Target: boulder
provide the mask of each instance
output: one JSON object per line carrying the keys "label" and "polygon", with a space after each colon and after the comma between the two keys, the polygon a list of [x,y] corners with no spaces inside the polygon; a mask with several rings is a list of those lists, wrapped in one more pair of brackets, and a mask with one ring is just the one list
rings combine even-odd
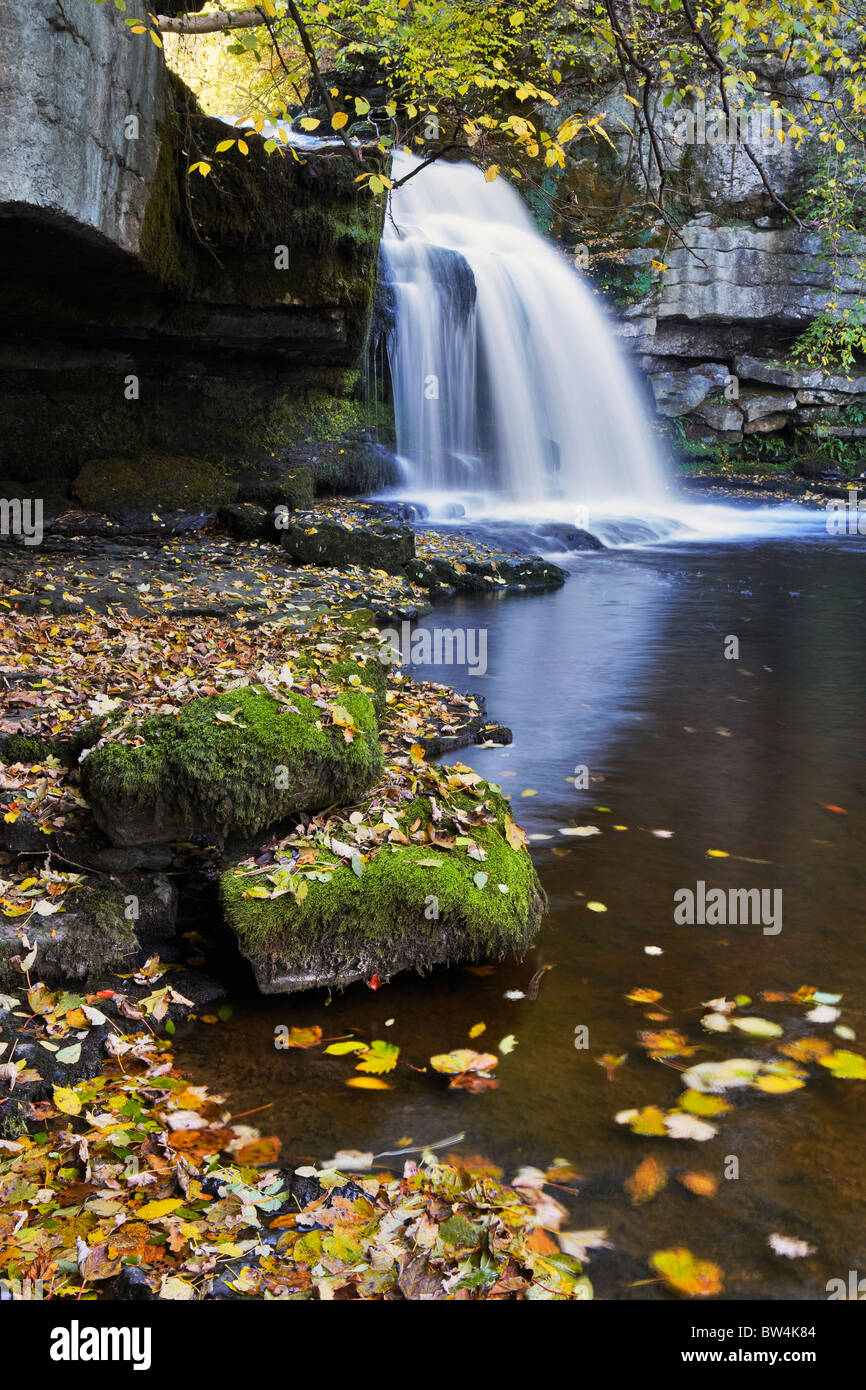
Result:
{"label": "boulder", "polygon": [[745,390],[740,392],[737,403],[747,424],[761,421],[785,412],[793,411],[796,407],[796,401],[792,392],[776,391],[764,391]]}
{"label": "boulder", "polygon": [[689,413],[698,407],[714,389],[723,388],[729,375],[727,367],[716,363],[707,363],[696,367],[651,374],[650,380],[658,412],[669,417],[676,417]]}
{"label": "boulder", "polygon": [[370,698],[360,689],[338,689],[338,699],[315,701],[297,693],[280,703],[260,687],[246,687],[189,701],[176,716],[152,715],[124,731],[125,742],[109,740],[88,754],[82,765],[82,790],[102,831],[118,846],[157,844],[197,834],[252,834],[291,814],[356,799],[373,784],[383,765],[376,718]]}
{"label": "boulder", "polygon": [[[137,951],[149,949],[174,936],[177,910],[177,888],[162,874],[109,878],[89,878],[61,900],[64,910],[47,917],[30,916],[25,930],[30,946],[38,945],[34,976],[50,984],[62,981],[97,980],[112,971],[129,970]],[[24,954],[21,942],[22,920],[0,917],[0,980],[10,987],[20,984],[22,976],[9,965],[10,958]]]}
{"label": "boulder", "polygon": [[240,501],[252,503],[271,511],[278,506],[284,506],[290,511],[308,511],[314,506],[314,481],[312,468],[307,465],[299,465],[285,469],[279,477],[258,479],[240,486],[238,496]]}
{"label": "boulder", "polygon": [[[236,869],[223,874],[220,888],[223,911],[253,969],[259,989],[264,993],[291,993],[324,985],[341,987],[377,975],[386,978],[404,969],[427,970],[435,965],[523,954],[540,924],[544,897],[527,850],[513,847],[506,838],[508,804],[492,788],[483,788],[491,811],[490,823],[475,825],[463,835],[464,843],[442,851],[433,844],[385,844],[364,862],[356,860],[354,867],[334,854],[317,854],[316,875],[303,878],[305,892],[287,891],[291,872],[286,873],[278,896],[268,897],[273,882],[261,874],[251,875]],[[396,809],[395,817],[407,830],[419,819],[427,826],[432,816],[430,797],[420,797]]]}
{"label": "boulder", "polygon": [[281,544],[294,563],[344,569],[351,566],[382,570],[392,574],[401,573],[415,555],[415,536],[408,526],[372,516],[359,525],[311,512],[292,515],[281,535]]}
{"label": "boulder", "polygon": [[273,517],[262,507],[249,502],[240,502],[220,507],[217,513],[217,524],[232,535],[243,540],[274,540],[278,539],[274,526]]}
{"label": "boulder", "polygon": [[742,431],[743,421],[743,416],[740,410],[730,402],[723,405],[712,405],[704,403],[694,413],[714,430],[719,432],[728,433]]}

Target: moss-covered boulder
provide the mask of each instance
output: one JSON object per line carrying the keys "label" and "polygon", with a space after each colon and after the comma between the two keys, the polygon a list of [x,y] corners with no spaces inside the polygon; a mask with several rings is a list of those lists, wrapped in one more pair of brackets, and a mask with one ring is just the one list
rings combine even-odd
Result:
{"label": "moss-covered boulder", "polygon": [[[473,773],[472,795],[460,795],[444,809],[435,797],[419,796],[391,809],[386,797],[365,806],[341,824],[329,820],[324,834],[297,841],[292,857],[263,869],[252,861],[222,875],[221,899],[226,920],[235,932],[263,993],[289,993],[324,985],[341,986],[377,975],[386,978],[404,969],[427,970],[435,965],[523,954],[539,925],[545,900],[535,870],[502,796]],[[375,842],[365,845],[365,825]],[[386,840],[377,843],[383,824]]]}
{"label": "moss-covered boulder", "polygon": [[27,955],[20,938],[24,930],[30,945],[38,947],[33,975],[47,982],[98,980],[111,971],[129,970],[136,953],[174,935],[177,906],[177,889],[163,874],[109,878],[105,876],[88,878],[61,899],[63,910],[44,917],[32,914],[22,928],[22,918],[9,918],[0,913],[0,984],[13,988],[21,986],[22,976],[9,963],[13,957]]}
{"label": "moss-covered boulder", "polygon": [[238,487],[224,472],[210,463],[194,457],[165,456],[152,453],[145,453],[135,458],[91,459],[84,464],[73,484],[73,493],[86,508],[114,516],[126,517],[162,511],[214,511],[221,505],[232,502]]}
{"label": "moss-covered boulder", "polygon": [[119,846],[157,844],[195,834],[252,834],[291,814],[355,800],[373,784],[383,765],[376,718],[369,696],[359,689],[339,689],[337,699],[315,701],[297,693],[280,702],[260,687],[242,687],[220,695],[190,700],[177,715],[152,715],[87,755],[82,767],[82,790],[101,829]]}
{"label": "moss-covered boulder", "polygon": [[354,523],[313,512],[294,514],[282,533],[281,544],[295,563],[337,568],[356,566],[368,569],[379,569],[393,574],[402,573],[415,556],[415,537],[410,528],[392,521],[371,516],[362,522]]}

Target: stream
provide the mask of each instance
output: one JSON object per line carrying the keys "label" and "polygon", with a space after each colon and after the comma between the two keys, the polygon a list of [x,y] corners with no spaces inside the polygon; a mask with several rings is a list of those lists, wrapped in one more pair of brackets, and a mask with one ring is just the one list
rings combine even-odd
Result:
{"label": "stream", "polygon": [[[176,1046],[179,1065],[230,1098],[235,1113],[265,1106],[250,1121],[282,1138],[284,1162],[325,1162],[341,1149],[381,1152],[465,1135],[440,1151],[484,1156],[511,1178],[519,1167],[568,1159],[582,1176],[577,1197],[563,1195],[574,1229],[605,1227],[617,1254],[589,1266],[600,1297],[656,1297],[644,1263],[652,1250],[682,1244],[725,1267],[727,1298],[824,1298],[826,1281],[866,1267],[864,1222],[866,1118],[855,1087],[828,1074],[787,1095],[739,1094],[710,1142],[638,1138],[613,1118],[623,1108],[673,1104],[681,1088],[675,1070],[647,1060],[634,1035],[641,1027],[680,1026],[700,1048],[693,1061],[753,1053],[751,1039],[721,1045],[698,1026],[705,1001],[747,993],[763,1017],[760,992],[814,988],[843,993],[843,1022],[862,1036],[865,999],[859,983],[866,973],[864,818],[866,811],[862,566],[857,537],[837,539],[815,533],[610,550],[571,557],[566,586],[555,592],[460,599],[428,615],[421,624],[486,631],[487,670],[413,666],[411,674],[483,693],[492,716],[515,732],[512,746],[463,750],[446,761],[467,761],[511,796],[549,897],[549,912],[527,958],[491,967],[442,969],[425,978],[400,975],[377,992],[360,986],[328,999],[324,992],[264,1000],[242,992],[228,1021],[179,1027]],[[709,887],[782,889],[782,930],[766,935],[760,925],[688,926],[674,923],[674,893],[703,879]],[[350,1090],[354,1058],[273,1046],[279,1024],[321,1026],[327,1040],[353,1033],[400,1044],[401,1063],[382,1092]],[[444,1078],[423,1068],[431,1055],[467,1045],[490,1051],[511,1034],[518,1044],[497,1066],[498,1089],[476,1094],[448,1089]],[[675,1173],[699,1169],[719,1179],[714,1201],[694,1196],[675,1182],[646,1206],[630,1206],[622,1182],[650,1151]],[[769,1015],[800,1033],[833,1039],[832,1026],[804,1024],[804,1010],[776,1004]],[[644,1007],[625,998],[637,987],[659,990],[670,1024],[646,1024]],[[809,1259],[782,1259],[766,1243],[773,1233],[806,1241],[817,1250]],[[544,966],[536,998],[511,998]],[[610,1081],[596,1058],[628,1054]],[[739,660],[724,657],[729,635],[739,638]],[[561,830],[592,826],[602,833],[576,838]],[[728,1156],[738,1159],[739,1178],[725,1178]],[[588,1028],[589,1047],[574,1046],[578,1026]],[[486,1030],[470,1043],[469,1030],[483,1021]],[[399,1157],[381,1161],[399,1172]]]}

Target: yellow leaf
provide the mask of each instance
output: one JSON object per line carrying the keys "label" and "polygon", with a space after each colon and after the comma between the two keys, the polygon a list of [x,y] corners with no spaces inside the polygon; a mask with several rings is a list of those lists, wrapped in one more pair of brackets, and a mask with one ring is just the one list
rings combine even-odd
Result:
{"label": "yellow leaf", "polygon": [[651,1267],[673,1291],[689,1296],[706,1297],[722,1292],[724,1275],[718,1266],[708,1261],[697,1259],[686,1249],[679,1247],[673,1249],[654,1252],[649,1261]]}
{"label": "yellow leaf", "polygon": [[485,181],[492,182],[496,180],[500,172],[500,166],[496,165],[492,165],[485,171]]}
{"label": "yellow leaf", "polygon": [[53,1102],[62,1113],[75,1117],[81,1113],[82,1104],[80,1099],[73,1088],[53,1087]]}
{"label": "yellow leaf", "polygon": [[694,1171],[678,1175],[678,1180],[686,1189],[696,1195],[711,1197],[716,1195],[718,1185],[715,1177],[710,1173]]}
{"label": "yellow leaf", "polygon": [[640,1205],[650,1200],[667,1185],[667,1174],[665,1166],[650,1154],[639,1164],[635,1171],[624,1183],[624,1189],[629,1196],[633,1205]]}
{"label": "yellow leaf", "polygon": [[368,1045],[358,1040],[347,1041],[334,1043],[324,1049],[325,1053],[339,1056],[354,1053],[365,1052]]}
{"label": "yellow leaf", "polygon": [[480,1036],[486,1029],[486,1023],[480,1022],[469,1029],[469,1038],[474,1038]]}
{"label": "yellow leaf", "polygon": [[345,1084],[350,1087],[358,1089],[375,1090],[382,1090],[391,1089],[388,1083],[384,1082],[373,1076],[360,1076],[349,1078]]}
{"label": "yellow leaf", "polygon": [[347,124],[349,118],[347,113],[343,112],[335,112],[331,120],[332,129],[339,130]]}
{"label": "yellow leaf", "polygon": [[447,1054],[440,1054],[430,1057],[430,1063],[435,1071],[449,1075],[456,1075],[470,1071],[488,1071],[494,1069],[500,1059],[494,1054],[477,1053],[469,1049],[457,1049]]}
{"label": "yellow leaf", "polygon": [[133,1214],[140,1220],[149,1221],[157,1220],[169,1214],[184,1205],[183,1198],[170,1198],[147,1203]]}
{"label": "yellow leaf", "polygon": [[301,118],[300,125],[303,131],[314,131],[321,123],[319,119],[309,117]]}
{"label": "yellow leaf", "polygon": [[755,1088],[770,1094],[783,1094],[805,1086],[804,1080],[792,1075],[770,1075],[761,1075],[753,1084]]}

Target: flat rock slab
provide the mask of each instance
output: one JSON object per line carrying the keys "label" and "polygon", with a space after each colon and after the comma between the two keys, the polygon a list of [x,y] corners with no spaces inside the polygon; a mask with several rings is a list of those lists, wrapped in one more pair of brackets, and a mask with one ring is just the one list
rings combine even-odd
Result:
{"label": "flat rock slab", "polygon": [[402,573],[415,554],[415,536],[409,527],[380,517],[366,516],[356,524],[312,511],[292,515],[286,528],[282,533],[281,546],[295,564],[343,568],[351,566],[384,571],[394,574]]}

